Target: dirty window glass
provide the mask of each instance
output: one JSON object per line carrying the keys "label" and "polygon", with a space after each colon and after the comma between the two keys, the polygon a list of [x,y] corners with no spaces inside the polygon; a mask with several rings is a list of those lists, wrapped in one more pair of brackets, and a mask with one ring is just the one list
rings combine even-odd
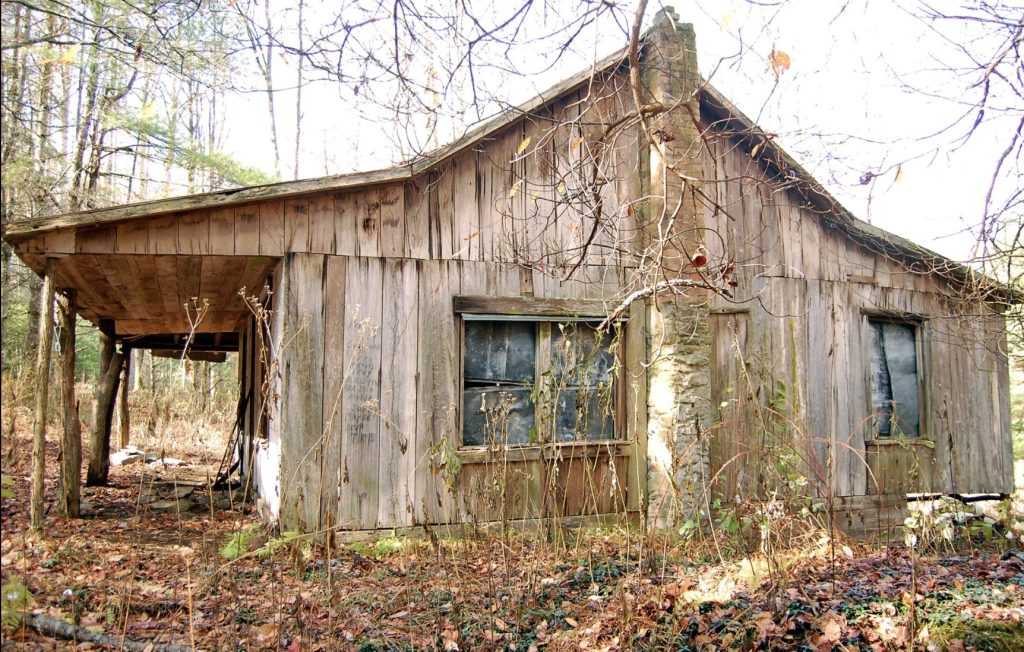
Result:
{"label": "dirty window glass", "polygon": [[611,395],[614,354],[610,351],[611,335],[607,333],[600,334],[589,324],[553,324],[551,349],[553,393],[555,397],[554,424],[554,436],[557,441],[592,440],[610,439],[613,435],[613,420]]}
{"label": "dirty window glass", "polygon": [[466,323],[464,352],[463,445],[474,446],[497,444],[506,445],[527,445],[536,439],[535,408],[532,396],[536,373],[536,324],[531,322],[498,322],[472,321]]}
{"label": "dirty window glass", "polygon": [[919,377],[916,340],[917,328],[912,324],[879,320],[869,320],[871,357],[871,381],[872,399],[877,433],[881,436],[892,436],[900,434],[907,436],[918,436],[920,429]]}
{"label": "dirty window glass", "polygon": [[463,444],[467,446],[475,446],[496,444],[507,445],[528,445],[535,436],[535,409],[531,396],[532,388],[502,387],[466,387],[464,394]]}
{"label": "dirty window glass", "polygon": [[531,383],[535,380],[536,335],[536,324],[529,322],[467,322],[465,332],[465,349],[464,368],[465,378],[469,381]]}
{"label": "dirty window glass", "polygon": [[615,357],[611,350],[612,335],[599,333],[589,324],[564,322],[502,321],[470,320],[465,322],[464,339],[462,420],[464,446],[537,444],[543,438],[560,442],[614,439],[613,381]]}

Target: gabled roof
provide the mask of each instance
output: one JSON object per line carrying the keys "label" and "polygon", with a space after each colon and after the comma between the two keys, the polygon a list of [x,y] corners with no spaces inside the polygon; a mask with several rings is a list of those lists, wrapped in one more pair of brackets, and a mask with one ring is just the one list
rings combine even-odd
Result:
{"label": "gabled roof", "polygon": [[[407,181],[489,137],[520,118],[534,113],[561,97],[585,86],[597,75],[609,73],[627,64],[628,49],[622,49],[539,94],[524,104],[504,110],[495,117],[471,129],[455,142],[397,166],[373,171],[329,176],[189,195],[90,210],[11,223],[4,237],[11,244],[56,230],[112,223],[188,211],[234,206],[260,200],[285,198],[320,192],[349,190],[372,185]],[[716,126],[735,136],[747,153],[766,166],[773,176],[793,188],[821,218],[855,242],[871,251],[899,259],[912,271],[938,274],[958,283],[971,283],[987,288],[991,299],[1021,301],[1017,293],[985,277],[969,267],[857,218],[765,132],[707,81],[702,81],[698,91],[701,111],[714,117]]]}

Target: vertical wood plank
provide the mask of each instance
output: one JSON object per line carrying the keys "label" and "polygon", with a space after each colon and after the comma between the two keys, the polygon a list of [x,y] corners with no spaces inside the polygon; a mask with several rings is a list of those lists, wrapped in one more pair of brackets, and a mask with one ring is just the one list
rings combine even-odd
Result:
{"label": "vertical wood plank", "polygon": [[404,199],[406,226],[406,247],[408,257],[416,259],[425,259],[429,257],[428,193],[426,187],[427,182],[426,174],[406,182],[404,189],[405,195]]}
{"label": "vertical wood plank", "polygon": [[437,171],[431,174],[429,212],[431,257],[437,259],[451,259],[453,252],[453,174],[451,162],[439,166]]}
{"label": "vertical wood plank", "polygon": [[356,255],[357,249],[356,226],[362,210],[362,196],[358,191],[334,194],[334,232],[335,254],[340,255]]}
{"label": "vertical wood plank", "polygon": [[261,230],[259,205],[247,205],[234,208],[235,230],[235,238],[234,253],[238,255],[260,255],[260,238]]}
{"label": "vertical wood plank", "polygon": [[377,257],[381,255],[380,233],[381,205],[379,193],[375,189],[360,191],[358,216],[356,223],[356,255],[364,257]]}
{"label": "vertical wood plank", "polygon": [[993,437],[994,457],[1000,461],[1000,473],[993,478],[996,491],[1010,493],[1014,486],[1014,470],[1013,447],[1011,433],[1010,384],[1007,352],[1008,346],[1005,322],[1001,315],[989,315],[986,321],[989,332],[987,339],[988,352],[991,357],[991,368],[993,412],[995,422],[992,429]]}
{"label": "vertical wood plank", "polygon": [[164,216],[149,220],[148,252],[154,254],[174,254],[178,253],[178,221],[172,216]]}
{"label": "vertical wood plank", "polygon": [[284,252],[284,239],[285,235],[284,224],[284,204],[279,199],[258,203],[260,224],[260,254],[270,256],[281,256]]}
{"label": "vertical wood plank", "polygon": [[346,371],[344,359],[346,319],[346,275],[347,257],[327,256],[324,289],[324,350],[323,431],[325,436],[323,463],[324,491],[322,495],[321,514],[325,526],[332,526],[338,523],[340,505],[339,498],[342,484],[341,469],[344,456],[342,427],[343,419],[343,394]]}
{"label": "vertical wood plank", "polygon": [[744,480],[749,474],[752,442],[749,438],[749,414],[751,393],[745,363],[748,355],[749,319],[747,313],[711,314],[712,350],[711,379],[711,398],[717,412],[717,422],[709,442],[709,453],[712,473],[717,476],[712,495],[731,502],[736,495],[747,497],[748,483]]}
{"label": "vertical wood plank", "polygon": [[491,140],[484,140],[477,148],[477,198],[478,202],[476,207],[479,236],[480,260],[490,261],[495,260],[493,248],[493,244],[495,227],[494,223],[495,203],[493,178],[495,171],[490,152],[487,145]]}
{"label": "vertical wood plank", "polygon": [[622,359],[623,366],[619,382],[625,382],[625,401],[627,430],[626,435],[629,445],[629,458],[626,470],[627,510],[636,511],[643,509],[642,501],[646,499],[647,491],[647,391],[646,307],[641,301],[630,306],[629,322],[626,326],[625,353]]}
{"label": "vertical wood plank", "polygon": [[[613,144],[615,158],[617,202],[620,209],[618,244],[619,249],[613,262],[617,265],[629,264],[633,252],[640,252],[643,244],[640,215],[638,201],[642,195],[640,185],[639,144],[641,140],[640,127],[635,127],[620,133]],[[718,240],[713,237],[704,240]]]}
{"label": "vertical wood plank", "polygon": [[323,256],[296,253],[286,257],[284,273],[288,278],[284,326],[288,343],[280,353],[281,391],[281,521],[286,529],[313,533],[321,528],[320,507],[325,495],[333,495],[335,490],[322,476],[323,456],[331,453],[323,448],[323,386],[324,296],[323,292],[325,260]]}
{"label": "vertical wood plank", "polygon": [[68,254],[75,253],[76,233],[76,229],[62,229],[48,233],[44,237],[45,247],[45,251],[56,254]]}
{"label": "vertical wood plank", "polygon": [[328,193],[321,193],[309,198],[309,248],[312,253],[335,254],[335,233],[334,196]]}
{"label": "vertical wood plank", "polygon": [[405,216],[405,190],[403,185],[384,185],[379,190],[380,214],[380,240],[381,256],[393,258],[401,258],[405,256],[406,229]]}
{"label": "vertical wood plank", "polygon": [[949,339],[943,335],[945,318],[930,320],[922,329],[927,356],[925,370],[928,411],[927,419],[930,437],[935,444],[935,464],[933,478],[936,484],[936,491],[951,492],[959,491],[954,484],[950,457],[955,445],[949,419],[951,399],[953,390],[948,351]]}
{"label": "vertical wood plank", "polygon": [[469,150],[455,157],[452,167],[452,182],[453,258],[465,260],[475,260],[479,258],[479,227],[477,185],[477,156],[475,151]]}
{"label": "vertical wood plank", "polygon": [[114,253],[116,249],[116,241],[117,231],[116,227],[111,226],[109,227],[102,227],[80,230],[76,237],[76,253],[107,254]]}
{"label": "vertical wood plank", "polygon": [[351,261],[346,270],[346,315],[344,339],[344,362],[346,373],[342,403],[343,452],[340,524],[353,529],[372,529],[376,525],[379,501],[378,488],[378,458],[380,454],[381,420],[379,416],[380,395],[383,260],[359,257]]}
{"label": "vertical wood plank", "polygon": [[116,247],[117,253],[128,254],[143,254],[147,253],[149,249],[148,236],[148,222],[145,220],[134,220],[121,223],[117,225]]}
{"label": "vertical wood plank", "polygon": [[421,261],[417,263],[419,271],[419,311],[417,356],[416,481],[414,515],[418,522],[442,523],[455,521],[457,515],[444,468],[436,463],[432,457],[432,449],[452,451],[460,446],[455,385],[458,366],[456,359],[456,326],[450,298],[459,292],[459,280],[449,275],[449,263],[438,261]]}
{"label": "vertical wood plank", "polygon": [[552,246],[557,247],[550,262],[555,265],[555,273],[559,273],[577,262],[582,250],[583,234],[583,221],[578,209],[577,192],[581,186],[579,174],[585,167],[582,163],[584,142],[580,125],[580,96],[578,92],[566,97],[555,110],[555,117],[558,122],[552,145],[554,197],[558,203],[554,212],[555,229],[550,239]]}
{"label": "vertical wood plank", "polygon": [[750,192],[751,208],[755,213],[751,218],[751,225],[755,230],[764,275],[775,277],[785,276],[785,256],[783,240],[783,218],[778,203],[778,195],[774,193],[771,185],[765,178],[759,166],[751,162],[750,173],[754,175],[753,186]]}
{"label": "vertical wood plank", "polygon": [[217,208],[210,211],[210,254],[219,255],[235,255],[235,217],[233,208]]}
{"label": "vertical wood plank", "polygon": [[291,252],[309,252],[309,199],[305,197],[299,197],[284,200],[285,250]]}
{"label": "vertical wood plank", "polygon": [[178,221],[178,253],[187,254],[201,255],[210,253],[210,219],[208,211],[192,211],[174,215]]}
{"label": "vertical wood plank", "polygon": [[531,260],[535,255],[527,228],[527,199],[529,191],[529,180],[525,178],[525,159],[518,155],[517,151],[524,139],[524,124],[521,120],[496,138],[496,160],[502,170],[504,201],[500,203],[503,207],[501,218],[502,228],[502,254],[499,261],[512,261],[521,256]]}
{"label": "vertical wood plank", "polygon": [[381,339],[382,355],[381,378],[381,414],[383,419],[378,470],[380,494],[377,521],[377,528],[413,525],[412,517],[415,481],[415,445],[417,404],[416,379],[418,304],[418,282],[415,261],[391,259],[385,262],[383,285],[383,310]]}

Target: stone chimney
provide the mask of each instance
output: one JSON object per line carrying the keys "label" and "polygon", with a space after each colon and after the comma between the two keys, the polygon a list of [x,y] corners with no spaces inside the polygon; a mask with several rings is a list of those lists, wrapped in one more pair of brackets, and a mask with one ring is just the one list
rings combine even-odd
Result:
{"label": "stone chimney", "polygon": [[[648,378],[648,525],[668,528],[690,517],[700,506],[708,479],[709,468],[706,436],[711,424],[710,367],[711,336],[706,292],[686,289],[676,294],[662,293],[648,303],[648,348],[650,363]],[[680,23],[671,6],[657,12],[645,46],[642,76],[651,102],[667,110],[651,118],[647,179],[648,248],[665,252],[657,268],[645,276],[652,280],[695,277],[691,259],[703,241],[703,210],[700,199],[703,182],[701,135],[693,117],[699,115],[696,39],[692,25]]]}

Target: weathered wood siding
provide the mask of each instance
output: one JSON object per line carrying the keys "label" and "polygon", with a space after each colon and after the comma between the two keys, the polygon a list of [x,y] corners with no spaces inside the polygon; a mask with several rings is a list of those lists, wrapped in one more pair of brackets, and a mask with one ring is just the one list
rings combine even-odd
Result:
{"label": "weathered wood siding", "polygon": [[[605,282],[576,286],[545,283],[539,273],[524,276],[517,265],[490,262],[417,260],[297,253],[285,256],[282,274],[279,364],[280,368],[281,516],[285,527],[314,531],[329,524],[357,530],[473,520],[619,512],[638,508],[639,478],[637,442],[563,449],[555,461],[537,449],[515,452],[501,458],[479,451],[462,456],[461,469],[446,479],[441,457],[459,447],[460,331],[453,309],[453,297],[462,294],[518,297],[530,289],[540,298],[598,298],[600,292],[613,290],[618,284],[614,269],[587,270],[589,277]],[[498,464],[509,483],[502,509],[487,501],[480,484],[493,482]],[[641,424],[633,407],[623,407],[628,436]],[[636,394],[639,364],[622,381]],[[628,345],[630,355],[637,355],[636,340],[644,336],[641,322]]]}
{"label": "weathered wood siding", "polygon": [[[773,450],[793,453],[816,489],[842,496],[904,493],[911,491],[1004,492],[1013,488],[1009,428],[1005,321],[982,301],[958,301],[956,292],[928,270],[910,271],[904,264],[861,247],[806,205],[795,191],[769,181],[763,169],[730,136],[710,132],[704,157],[710,200],[706,215],[712,260],[724,258],[736,262],[734,298],[713,300],[715,338],[713,403],[723,407],[712,450],[712,466],[723,468],[718,489],[748,494],[754,488],[764,444],[763,412],[750,407],[773,402],[791,423],[791,440]],[[909,443],[871,442],[870,354],[866,315],[874,313],[910,314],[923,318],[920,328],[923,384],[922,437]]]}

